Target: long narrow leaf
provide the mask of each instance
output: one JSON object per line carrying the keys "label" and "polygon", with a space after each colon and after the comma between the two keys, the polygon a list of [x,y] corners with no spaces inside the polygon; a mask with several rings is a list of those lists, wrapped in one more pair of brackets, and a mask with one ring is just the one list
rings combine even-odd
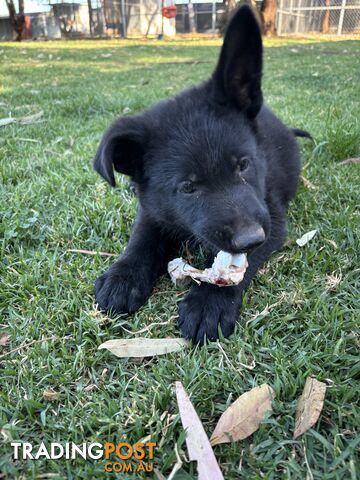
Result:
{"label": "long narrow leaf", "polygon": [[177,401],[180,413],[182,424],[187,433],[186,442],[188,451],[189,459],[197,462],[198,476],[198,480],[223,480],[223,476],[220,469],[206,433],[200,420],[181,382],[176,382],[176,391]]}
{"label": "long narrow leaf", "polygon": [[119,358],[136,357],[140,358],[156,356],[179,351],[183,349],[188,345],[188,341],[182,338],[171,338],[155,339],[139,337],[128,339],[118,339],[110,340],[100,345],[97,349],[107,349]]}

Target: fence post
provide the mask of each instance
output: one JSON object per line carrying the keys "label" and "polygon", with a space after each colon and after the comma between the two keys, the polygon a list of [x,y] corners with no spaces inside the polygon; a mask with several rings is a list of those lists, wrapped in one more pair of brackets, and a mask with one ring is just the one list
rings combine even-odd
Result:
{"label": "fence post", "polygon": [[346,4],[346,0],[342,0],[341,8],[340,13],[339,22],[338,26],[337,35],[341,35],[342,33],[343,24],[345,11]]}
{"label": "fence post", "polygon": [[123,34],[124,38],[127,38],[127,23],[126,14],[125,1],[123,0],[121,0],[121,4],[122,20],[122,24]]}
{"label": "fence post", "polygon": [[[296,16],[295,33],[297,34],[299,30],[299,26],[300,22],[301,11],[297,9],[296,12]],[[299,8],[301,5],[301,0],[298,0],[297,4],[297,8]]]}
{"label": "fence post", "polygon": [[99,12],[100,23],[102,26],[100,33],[103,35],[106,33],[106,24],[105,13],[105,9],[104,0],[100,0],[100,7],[99,6],[99,0],[98,0],[97,4],[97,8],[101,8],[100,9]]}
{"label": "fence post", "polygon": [[278,34],[281,35],[282,31],[282,27],[283,9],[283,0],[279,0],[279,10],[277,30]]}
{"label": "fence post", "polygon": [[193,4],[191,0],[189,0],[188,3],[188,13],[189,25],[189,29],[190,33],[192,33],[196,32],[195,17],[194,8]]}
{"label": "fence post", "polygon": [[215,38],[216,21],[216,0],[213,0],[212,5],[212,33]]}

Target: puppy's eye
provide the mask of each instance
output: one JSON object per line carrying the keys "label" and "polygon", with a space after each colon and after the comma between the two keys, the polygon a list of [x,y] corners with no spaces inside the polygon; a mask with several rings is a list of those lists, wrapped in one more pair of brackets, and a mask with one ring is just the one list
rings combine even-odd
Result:
{"label": "puppy's eye", "polygon": [[244,172],[249,167],[250,159],[248,156],[244,156],[238,159],[237,158],[236,167],[236,171],[240,173],[240,172]]}
{"label": "puppy's eye", "polygon": [[195,191],[195,187],[193,182],[189,181],[185,181],[180,185],[180,189],[179,189],[181,193],[190,194],[194,192]]}

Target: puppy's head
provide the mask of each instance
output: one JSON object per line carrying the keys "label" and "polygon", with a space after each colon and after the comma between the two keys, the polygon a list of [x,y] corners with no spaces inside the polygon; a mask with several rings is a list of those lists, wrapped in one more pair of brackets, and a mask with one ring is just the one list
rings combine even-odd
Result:
{"label": "puppy's head", "polygon": [[199,87],[184,92],[174,99],[162,103],[138,116],[119,119],[104,135],[95,158],[94,167],[111,185],[115,185],[114,170],[130,176],[136,183],[140,202],[148,214],[160,223],[181,228],[215,250],[224,250],[234,253],[254,248],[264,241],[268,232],[269,216],[265,200],[266,163],[257,141],[256,118],[262,106],[261,77],[262,69],[262,45],[259,23],[250,7],[244,5],[234,15],[227,30],[217,66],[210,80]]}

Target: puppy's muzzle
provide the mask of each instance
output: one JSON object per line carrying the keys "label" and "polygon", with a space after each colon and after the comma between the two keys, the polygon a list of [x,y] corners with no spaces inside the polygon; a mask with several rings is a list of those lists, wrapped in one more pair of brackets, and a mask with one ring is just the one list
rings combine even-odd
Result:
{"label": "puppy's muzzle", "polygon": [[247,227],[243,227],[236,231],[232,237],[230,243],[231,252],[234,253],[247,252],[256,248],[262,244],[265,240],[266,236],[263,228],[259,225],[254,224]]}

